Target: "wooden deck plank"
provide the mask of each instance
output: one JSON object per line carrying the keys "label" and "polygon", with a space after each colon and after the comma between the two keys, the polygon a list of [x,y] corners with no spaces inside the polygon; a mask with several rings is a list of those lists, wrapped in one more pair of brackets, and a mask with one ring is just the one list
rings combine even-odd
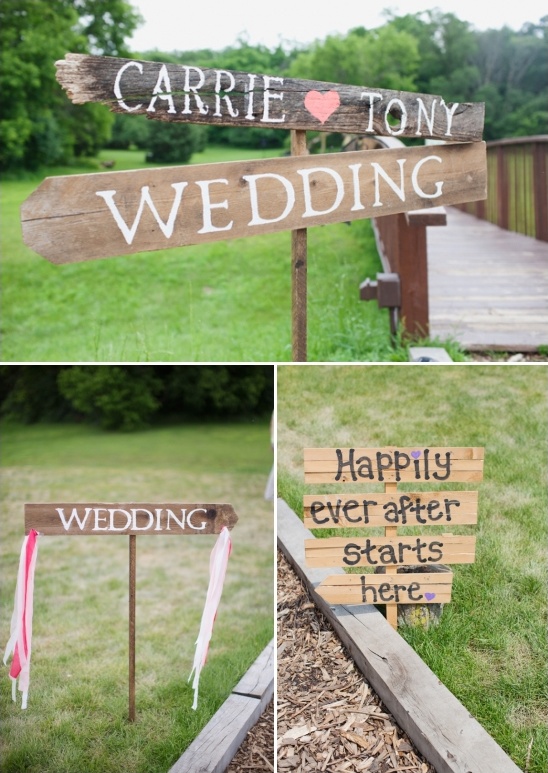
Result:
{"label": "wooden deck plank", "polygon": [[427,229],[429,298],[430,308],[430,337],[452,338],[469,350],[487,349],[513,351],[531,351],[548,342],[548,245],[544,242],[505,230],[448,206],[446,227]]}
{"label": "wooden deck plank", "polygon": [[315,586],[331,575],[343,575],[342,568],[324,569],[310,568],[305,565],[304,542],[313,536],[283,499],[278,499],[277,516],[278,545],[298,575],[311,591],[317,605],[328,619],[369,683],[416,747],[439,773],[520,773],[519,768],[458,700],[441,682],[377,609],[371,605],[346,606],[329,604],[315,592]]}

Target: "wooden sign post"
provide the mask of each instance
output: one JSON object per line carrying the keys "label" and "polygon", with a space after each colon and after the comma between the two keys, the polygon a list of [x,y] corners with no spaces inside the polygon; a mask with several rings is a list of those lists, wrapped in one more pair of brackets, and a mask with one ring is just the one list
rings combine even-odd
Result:
{"label": "wooden sign post", "polygon": [[[292,340],[294,361],[306,361],[306,231],[308,227],[486,198],[486,150],[483,141],[484,103],[449,103],[437,96],[191,66],[69,53],[57,64],[57,78],[74,104],[99,101],[119,113],[143,114],[154,120],[215,125],[292,129],[292,157],[146,170],[47,178],[22,205],[21,215],[24,243],[53,263],[73,262],[292,229]],[[306,156],[306,130],[406,137],[442,139],[450,145]]]}
{"label": "wooden sign post", "polygon": [[[384,493],[304,495],[304,525],[310,529],[384,528],[384,537],[338,537],[323,539],[305,540],[305,558],[309,566],[367,567],[384,573],[345,574],[328,577],[317,587],[317,592],[330,603],[344,604],[385,603],[388,622],[397,629],[397,604],[438,604],[450,601],[453,574],[422,571],[440,564],[471,563],[475,560],[475,536],[443,534],[405,536],[398,533],[398,527],[458,526],[477,523],[478,491],[398,491],[398,483],[477,482],[483,479],[484,448],[462,448],[387,447],[352,449],[304,449],[305,483],[384,483]],[[398,566],[421,566],[421,572],[398,574]]]}
{"label": "wooden sign post", "polygon": [[186,535],[219,534],[224,527],[232,529],[239,518],[230,504],[178,504],[63,503],[25,504],[25,534],[34,529],[41,535],[95,536],[100,535],[129,535],[129,704],[128,713],[129,721],[135,721],[135,649],[136,625],[136,535]]}

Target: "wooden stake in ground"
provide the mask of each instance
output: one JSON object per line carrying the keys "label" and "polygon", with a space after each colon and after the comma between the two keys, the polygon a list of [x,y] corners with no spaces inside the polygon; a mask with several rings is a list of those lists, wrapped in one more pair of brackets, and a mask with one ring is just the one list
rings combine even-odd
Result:
{"label": "wooden stake in ground", "polygon": [[135,722],[135,641],[136,619],[136,535],[130,533],[129,538],[129,704],[128,717],[130,722]]}
{"label": "wooden stake in ground", "polygon": [[[386,603],[386,619],[394,629],[397,629],[397,603]],[[385,493],[395,495],[397,491],[397,483],[393,482],[384,484],[384,489]],[[385,534],[385,537],[397,537],[397,526],[386,526],[384,530]],[[396,583],[398,578],[391,576],[387,576],[386,581]]]}
{"label": "wooden stake in ground", "polygon": [[[301,228],[292,231],[292,260],[291,264],[292,276],[292,359],[296,362],[305,362],[307,358],[307,228]],[[302,156],[307,154],[306,137],[306,130],[291,130],[291,150],[292,156]]]}

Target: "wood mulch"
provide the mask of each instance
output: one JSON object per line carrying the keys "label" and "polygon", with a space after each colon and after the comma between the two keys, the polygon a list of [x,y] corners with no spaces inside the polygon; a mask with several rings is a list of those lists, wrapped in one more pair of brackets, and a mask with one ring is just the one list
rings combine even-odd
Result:
{"label": "wood mulch", "polygon": [[255,773],[271,773],[274,769],[274,709],[272,701],[263,713],[255,726],[251,728],[235,756],[226,770],[226,773],[247,773],[251,770]]}
{"label": "wood mulch", "polygon": [[282,554],[278,553],[278,669],[277,695],[278,771],[304,773],[308,771],[390,773],[409,771],[416,773],[435,773],[434,768],[420,755],[383,705],[343,647],[327,620],[316,608],[306,590]]}

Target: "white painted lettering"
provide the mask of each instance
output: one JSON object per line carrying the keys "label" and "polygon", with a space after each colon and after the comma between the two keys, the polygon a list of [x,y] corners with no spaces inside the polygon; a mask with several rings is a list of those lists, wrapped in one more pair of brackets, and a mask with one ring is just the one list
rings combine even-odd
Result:
{"label": "white painted lettering", "polygon": [[175,190],[175,195],[170,214],[167,223],[163,222],[158,213],[149,192],[149,186],[143,186],[141,189],[141,197],[139,207],[133,223],[131,227],[128,226],[122,217],[114,201],[116,190],[97,191],[96,195],[102,197],[105,201],[117,225],[128,244],[131,246],[141,219],[145,204],[148,205],[164,236],[169,239],[172,235],[177,213],[181,200],[183,191],[187,185],[187,182],[179,182],[171,185]]}
{"label": "white painted lettering", "polygon": [[[233,117],[240,115],[238,109],[234,108],[230,99],[226,94],[235,88],[235,78],[231,72],[223,70],[216,70],[216,80],[215,91],[216,95],[215,100],[216,107],[214,116],[219,117],[222,115],[221,110],[221,101],[225,99],[226,106],[229,114]],[[227,77],[229,82],[229,87],[222,86],[221,81],[223,75]],[[220,95],[221,89],[225,94],[222,98]]]}
{"label": "white painted lettering", "polygon": [[404,180],[404,169],[403,169],[406,159],[398,159],[397,162],[400,168],[400,183],[399,188],[397,185],[388,175],[382,167],[377,162],[372,162],[371,165],[374,171],[374,178],[375,200],[373,206],[377,207],[382,205],[379,193],[379,177],[382,177],[399,197],[403,201],[405,201]]}
{"label": "white painted lettering", "polygon": [[[242,179],[246,180],[249,184],[249,188],[252,218],[247,225],[260,225],[278,222],[286,218],[292,210],[295,203],[295,192],[291,183],[283,176],[273,173],[263,173],[265,174],[247,175],[243,175]],[[277,180],[281,183],[285,190],[286,196],[286,204],[284,210],[279,216],[272,218],[262,218],[259,213],[259,209],[257,187],[257,180],[266,178]],[[273,195],[270,195],[271,200]]]}
{"label": "white painted lettering", "polygon": [[196,508],[190,511],[187,516],[187,523],[190,528],[194,530],[203,530],[206,526],[206,521],[201,521],[201,525],[199,526],[194,525],[191,519],[194,514],[198,512],[202,512],[206,513],[208,511],[204,508]]}
{"label": "white painted lettering", "polygon": [[[147,112],[155,112],[154,104],[158,98],[165,100],[169,103],[168,113],[176,113],[173,97],[171,93],[171,86],[167,67],[164,63],[160,70],[157,82],[153,90],[153,96],[149,105],[147,108]],[[165,92],[161,89],[163,84],[165,87]]]}
{"label": "white painted lettering", "polygon": [[74,520],[77,524],[81,531],[84,529],[90,513],[92,508],[85,508],[85,514],[81,521],[77,508],[73,508],[72,512],[67,521],[67,519],[64,512],[64,508],[57,507],[56,509],[59,515],[65,531],[69,530]]}
{"label": "white painted lettering", "polygon": [[[331,169],[324,167],[317,167],[305,170],[298,170],[298,174],[303,178],[304,186],[303,190],[305,205],[305,210],[302,217],[312,217],[318,215],[328,214],[338,208],[344,196],[344,184],[342,179],[338,173]],[[310,176],[321,173],[328,174],[335,181],[337,192],[333,204],[325,210],[317,210],[313,208],[311,198],[311,185],[316,186],[321,190],[321,185],[315,180],[310,181]]]}
{"label": "white painted lettering", "polygon": [[181,509],[181,519],[179,519],[171,510],[167,509],[167,517],[166,530],[171,530],[170,525],[171,520],[175,521],[175,522],[183,531],[185,528],[186,509]]}
{"label": "white painted lettering", "polygon": [[284,92],[274,93],[269,90],[272,82],[276,81],[283,85],[284,79],[280,77],[263,76],[264,85],[263,108],[263,115],[261,120],[264,122],[273,123],[283,123],[285,120],[285,113],[283,113],[281,117],[275,118],[271,117],[269,112],[270,110],[270,102],[273,100],[283,100]]}
{"label": "white painted lettering", "polygon": [[222,202],[212,203],[210,197],[210,192],[209,188],[211,184],[218,183],[228,185],[228,180],[224,179],[213,179],[215,180],[195,181],[200,188],[202,197],[203,217],[203,227],[197,232],[201,234],[222,231],[230,231],[233,225],[233,221],[224,226],[213,226],[210,212],[214,209],[228,209],[228,202],[225,198]]}
{"label": "white painted lettering", "polygon": [[[391,135],[396,136],[404,132],[407,122],[407,112],[404,103],[399,98],[394,98],[388,103],[385,114],[385,125],[387,130]],[[389,124],[388,119],[392,106],[398,104],[400,115],[400,127],[396,130]]]}
{"label": "white painted lettering", "polygon": [[[99,514],[101,512],[108,512],[107,508],[94,508],[94,512],[95,520],[93,530],[96,531],[108,531],[108,525],[108,521],[106,516],[101,517]],[[107,524],[106,526],[100,526],[99,523],[103,523]]]}
{"label": "white painted lettering", "polygon": [[[124,531],[131,527],[131,517],[130,513],[125,510],[118,508],[113,508],[108,510],[110,518],[109,527],[109,531]],[[115,514],[123,514],[127,520],[123,526],[115,526]]]}
{"label": "white painted lettering", "polygon": [[432,135],[434,126],[435,114],[437,100],[435,98],[432,103],[430,116],[428,116],[427,111],[422,98],[418,97],[417,100],[418,107],[417,120],[417,128],[416,135],[419,136],[422,134],[421,127],[421,117],[423,114],[427,125],[427,133]]}
{"label": "white painted lettering", "polygon": [[423,198],[431,199],[436,198],[442,195],[443,182],[439,181],[435,183],[436,188],[434,194],[428,194],[419,186],[418,179],[418,173],[423,164],[430,160],[433,160],[442,163],[442,159],[438,156],[429,156],[422,159],[417,162],[413,170],[411,177],[411,182],[416,193]]}
{"label": "white painted lettering", "polygon": [[440,105],[441,105],[445,108],[447,120],[447,127],[446,136],[451,136],[451,127],[454,113],[455,113],[460,103],[453,103],[450,108],[442,98]]}
{"label": "white painted lettering", "polygon": [[248,74],[249,80],[249,85],[246,84],[247,100],[247,107],[246,120],[255,120],[255,116],[253,111],[254,91],[254,87],[255,83],[256,75],[252,74]]}
{"label": "white painted lettering", "polygon": [[[184,99],[184,108],[182,111],[183,114],[189,114],[192,112],[190,106],[190,97],[192,92],[199,111],[202,115],[207,114],[209,109],[208,105],[206,105],[198,94],[199,89],[204,85],[205,79],[203,71],[199,67],[183,66],[183,70],[185,71],[184,90],[186,93]],[[194,85],[190,84],[191,72],[192,71],[198,75],[198,83]]]}
{"label": "white painted lettering", "polygon": [[369,133],[373,133],[374,131],[373,121],[374,115],[374,101],[378,99],[382,100],[382,94],[375,92],[362,92],[361,99],[369,98],[369,119],[367,127],[365,131]]}
{"label": "white painted lettering", "polygon": [[351,211],[356,211],[365,209],[364,205],[361,203],[360,194],[360,183],[358,175],[359,170],[362,165],[360,164],[353,164],[348,166],[352,173],[353,188],[354,196],[354,202]]}
{"label": "white painted lettering", "polygon": [[131,112],[139,110],[142,106],[142,103],[134,107],[130,107],[124,102],[121,90],[121,78],[126,69],[130,67],[136,67],[142,75],[143,69],[142,63],[135,61],[130,61],[123,65],[118,72],[115,79],[114,88],[114,93],[118,101],[118,103],[125,111]]}
{"label": "white painted lettering", "polygon": [[[152,525],[154,521],[154,517],[153,513],[148,510],[141,508],[134,508],[131,510],[132,520],[132,529],[136,531],[144,531],[149,530]],[[137,522],[139,513],[144,513],[148,518],[148,522],[143,526],[138,526]]]}

